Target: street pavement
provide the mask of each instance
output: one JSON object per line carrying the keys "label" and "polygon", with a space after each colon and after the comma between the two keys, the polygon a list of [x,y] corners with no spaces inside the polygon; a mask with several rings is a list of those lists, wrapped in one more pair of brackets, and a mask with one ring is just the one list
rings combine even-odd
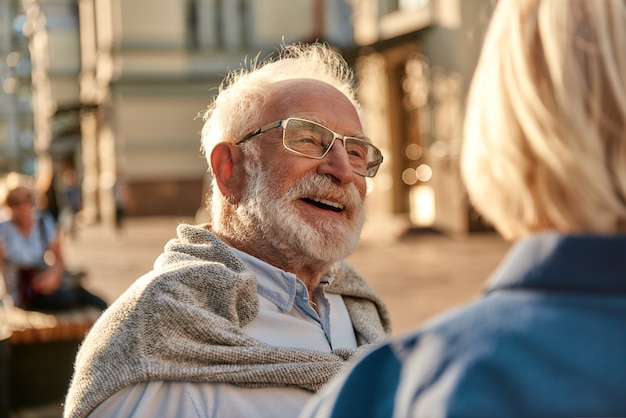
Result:
{"label": "street pavement", "polygon": [[[382,239],[375,226],[370,225],[364,234],[358,249],[348,260],[365,278],[387,303],[394,326],[394,335],[402,334],[418,326],[439,313],[472,300],[479,296],[487,279],[509,248],[509,244],[494,233],[482,233],[466,236],[452,236],[428,232],[412,232]],[[148,271],[168,240],[174,237],[176,225],[181,222],[194,223],[193,218],[177,217],[128,218],[122,230],[118,232],[101,224],[80,227],[75,239],[65,238],[65,256],[70,267],[87,269],[89,273],[86,286],[109,302],[113,301],[135,280]]]}

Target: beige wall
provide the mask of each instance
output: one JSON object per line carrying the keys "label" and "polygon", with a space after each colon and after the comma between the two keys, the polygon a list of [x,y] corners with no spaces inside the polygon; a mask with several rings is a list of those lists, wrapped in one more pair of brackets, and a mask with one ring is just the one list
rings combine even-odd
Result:
{"label": "beige wall", "polygon": [[123,152],[124,167],[128,180],[137,179],[161,178],[171,176],[182,178],[201,178],[206,168],[206,163],[200,152],[200,132],[203,122],[195,116],[206,107],[208,100],[204,97],[141,97],[124,95],[116,99],[116,119],[115,128],[120,146]]}
{"label": "beige wall", "polygon": [[306,38],[312,35],[314,28],[314,24],[311,18],[311,14],[313,9],[312,0],[255,0],[252,6],[252,14],[255,21],[256,34],[261,43],[274,43],[284,35],[287,39],[285,40],[296,40]]}
{"label": "beige wall", "polygon": [[58,106],[71,105],[77,105],[79,96],[79,85],[76,77],[56,77],[52,80],[51,87],[51,98]]}
{"label": "beige wall", "polygon": [[50,70],[53,75],[60,72],[65,73],[71,72],[77,74],[80,70],[80,59],[79,38],[77,34],[74,30],[56,30],[49,33],[50,63]]}
{"label": "beige wall", "polygon": [[[170,213],[192,215],[199,205],[202,179],[207,169],[207,163],[200,150],[200,133],[202,120],[196,116],[205,108],[209,101],[209,95],[186,96],[182,87],[180,96],[174,95],[170,92],[159,93],[157,88],[141,92],[121,92],[116,94],[114,103],[115,111],[114,129],[117,143],[118,169],[122,171],[130,192],[132,203],[129,208],[129,214],[142,214],[146,215]],[[180,184],[180,189],[176,190],[175,184]]]}
{"label": "beige wall", "polygon": [[151,44],[165,43],[180,46],[184,45],[186,33],[185,11],[186,1],[126,0],[120,1],[121,33],[123,42],[141,42]]}

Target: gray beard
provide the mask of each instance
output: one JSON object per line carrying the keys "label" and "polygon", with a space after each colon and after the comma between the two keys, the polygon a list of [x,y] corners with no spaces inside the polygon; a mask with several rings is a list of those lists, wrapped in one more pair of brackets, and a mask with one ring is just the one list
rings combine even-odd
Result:
{"label": "gray beard", "polygon": [[[364,205],[354,183],[347,186],[338,186],[327,177],[314,175],[301,179],[282,196],[277,196],[268,175],[260,170],[259,164],[253,161],[247,160],[245,169],[249,178],[244,195],[236,210],[236,216],[239,227],[238,235],[258,239],[261,245],[269,246],[294,260],[298,259],[309,260],[307,264],[313,261],[324,263],[334,263],[344,259],[356,250],[365,218]],[[306,196],[317,190],[324,190],[325,194],[331,193],[332,196],[342,196],[341,201],[347,203],[346,208],[352,215],[347,221],[341,222],[318,219],[313,225],[300,218],[293,204],[299,197]]]}

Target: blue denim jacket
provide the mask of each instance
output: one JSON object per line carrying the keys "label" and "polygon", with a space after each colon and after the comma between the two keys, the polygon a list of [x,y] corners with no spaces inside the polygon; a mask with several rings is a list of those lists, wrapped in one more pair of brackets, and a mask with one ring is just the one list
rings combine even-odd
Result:
{"label": "blue denim jacket", "polygon": [[626,416],[626,237],[572,236],[544,233],[518,242],[493,276],[485,296],[474,303],[440,317],[419,331],[394,340],[372,352],[353,367],[349,374],[333,384],[308,405],[303,417],[497,417],[589,417]]}

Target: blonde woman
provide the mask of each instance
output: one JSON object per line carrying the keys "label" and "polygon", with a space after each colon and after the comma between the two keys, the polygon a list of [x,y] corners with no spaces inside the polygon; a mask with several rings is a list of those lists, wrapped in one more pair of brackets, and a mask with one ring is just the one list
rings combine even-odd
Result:
{"label": "blonde woman", "polygon": [[624,377],[626,373],[626,134],[626,1],[616,0],[499,0],[469,95],[461,169],[472,203],[506,237],[517,243],[491,279],[485,296],[475,303],[437,319],[418,332],[386,344],[363,359],[302,415],[308,417],[558,417],[625,416]]}

